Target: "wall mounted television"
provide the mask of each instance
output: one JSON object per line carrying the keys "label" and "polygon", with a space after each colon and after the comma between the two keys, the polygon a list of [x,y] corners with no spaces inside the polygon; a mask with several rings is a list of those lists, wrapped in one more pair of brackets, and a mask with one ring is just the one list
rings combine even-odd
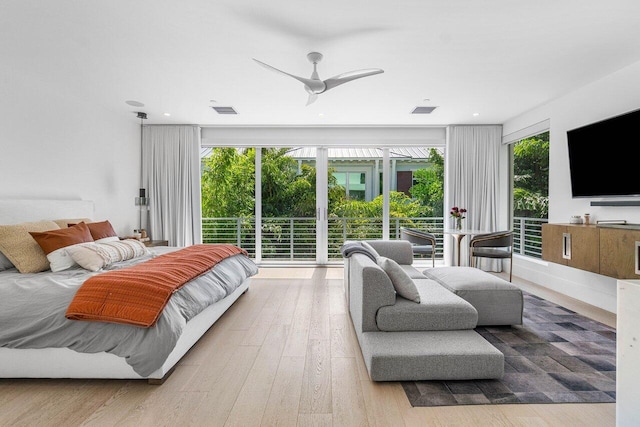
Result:
{"label": "wall mounted television", "polygon": [[578,128],[567,131],[568,148],[572,194],[573,198],[594,197],[611,197],[640,196],[640,158],[634,153],[640,145],[640,109],[610,118]]}

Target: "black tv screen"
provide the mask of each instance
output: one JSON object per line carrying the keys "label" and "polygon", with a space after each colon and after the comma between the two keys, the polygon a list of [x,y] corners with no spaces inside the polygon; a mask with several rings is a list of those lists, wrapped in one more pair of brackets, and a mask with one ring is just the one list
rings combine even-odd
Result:
{"label": "black tv screen", "polygon": [[636,196],[640,195],[640,158],[636,153],[640,145],[640,109],[572,130],[567,131],[568,148],[572,194],[573,198],[584,197],[603,197]]}

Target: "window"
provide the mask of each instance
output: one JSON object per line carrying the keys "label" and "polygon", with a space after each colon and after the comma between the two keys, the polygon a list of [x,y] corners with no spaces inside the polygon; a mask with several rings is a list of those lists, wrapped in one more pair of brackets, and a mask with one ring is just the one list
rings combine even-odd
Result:
{"label": "window", "polygon": [[334,172],[333,175],[336,179],[336,184],[345,188],[346,196],[354,200],[366,200],[366,172]]}
{"label": "window", "polygon": [[541,133],[519,140],[511,145],[512,161],[512,195],[514,242],[514,252],[523,255],[541,258],[541,230],[542,224],[548,222],[549,131]]}
{"label": "window", "polygon": [[[347,240],[360,239],[399,238],[399,227],[406,226],[435,230],[442,229],[443,171],[444,161],[441,150],[434,148],[400,147],[376,149],[360,148],[347,150],[322,147],[203,147],[202,152],[202,187],[203,243],[232,243],[247,249],[258,262],[343,262],[340,246]],[[377,188],[386,188],[387,193],[377,192]],[[396,191],[396,184],[404,191]]]}

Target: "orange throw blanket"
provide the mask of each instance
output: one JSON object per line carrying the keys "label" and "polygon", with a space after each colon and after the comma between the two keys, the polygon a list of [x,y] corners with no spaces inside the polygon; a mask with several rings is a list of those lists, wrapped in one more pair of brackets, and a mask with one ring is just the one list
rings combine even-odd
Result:
{"label": "orange throw blanket", "polygon": [[101,273],[86,280],[77,291],[66,312],[66,318],[73,320],[81,320],[120,323],[144,327],[149,327],[155,324],[171,296],[186,283],[208,271],[222,260],[237,254],[248,255],[245,250],[231,244],[201,244],[183,248],[128,268]]}

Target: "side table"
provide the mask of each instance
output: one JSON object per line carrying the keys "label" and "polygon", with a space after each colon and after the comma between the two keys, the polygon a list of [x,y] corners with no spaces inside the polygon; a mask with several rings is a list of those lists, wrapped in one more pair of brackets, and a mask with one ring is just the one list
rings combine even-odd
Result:
{"label": "side table", "polygon": [[144,242],[145,246],[149,247],[162,246],[168,246],[168,240],[150,240]]}

